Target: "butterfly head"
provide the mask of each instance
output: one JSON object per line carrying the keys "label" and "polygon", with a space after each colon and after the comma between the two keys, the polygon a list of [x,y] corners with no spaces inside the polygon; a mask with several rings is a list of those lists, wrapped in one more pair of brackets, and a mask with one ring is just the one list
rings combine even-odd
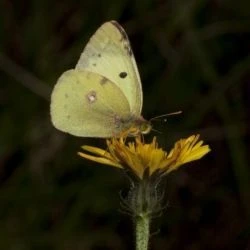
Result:
{"label": "butterfly head", "polygon": [[128,130],[128,135],[130,136],[134,136],[132,137],[142,134],[147,134],[152,130],[152,126],[150,122],[150,121],[145,120],[144,118],[140,117],[140,118],[135,120],[132,125]]}

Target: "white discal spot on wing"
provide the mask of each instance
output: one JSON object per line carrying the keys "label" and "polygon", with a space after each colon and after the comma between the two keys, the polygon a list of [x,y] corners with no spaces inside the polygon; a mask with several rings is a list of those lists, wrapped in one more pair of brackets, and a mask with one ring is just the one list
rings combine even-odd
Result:
{"label": "white discal spot on wing", "polygon": [[94,91],[90,91],[86,96],[87,99],[90,104],[94,103],[97,99],[96,92]]}

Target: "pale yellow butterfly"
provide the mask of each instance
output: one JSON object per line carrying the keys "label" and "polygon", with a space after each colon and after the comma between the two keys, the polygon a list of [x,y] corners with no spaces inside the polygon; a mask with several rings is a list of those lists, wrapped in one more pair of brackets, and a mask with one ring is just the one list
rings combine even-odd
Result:
{"label": "pale yellow butterfly", "polygon": [[122,27],[115,21],[110,21],[103,24],[95,33],[91,38],[83,51],[75,68],[64,72],[58,80],[53,90],[51,98],[51,117],[53,125],[60,130],[76,136],[87,137],[99,137],[104,138],[115,137],[119,137],[123,135],[136,135],[149,133],[152,125],[141,116],[142,102],[142,88],[140,78],[132,50],[126,33]]}

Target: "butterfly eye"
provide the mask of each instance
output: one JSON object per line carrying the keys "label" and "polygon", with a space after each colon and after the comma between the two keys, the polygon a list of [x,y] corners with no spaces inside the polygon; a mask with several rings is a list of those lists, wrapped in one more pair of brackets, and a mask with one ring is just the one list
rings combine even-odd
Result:
{"label": "butterfly eye", "polygon": [[142,134],[147,134],[151,131],[152,127],[152,125],[148,122],[146,122],[142,124],[141,123],[140,130]]}

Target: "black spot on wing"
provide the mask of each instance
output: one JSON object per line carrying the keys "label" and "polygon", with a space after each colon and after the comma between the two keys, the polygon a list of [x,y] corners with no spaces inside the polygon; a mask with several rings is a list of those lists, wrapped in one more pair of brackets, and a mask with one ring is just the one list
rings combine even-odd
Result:
{"label": "black spot on wing", "polygon": [[101,57],[101,53],[95,54],[97,53],[93,53],[92,52],[91,57],[96,57],[96,56],[100,58]]}
{"label": "black spot on wing", "polygon": [[119,75],[120,78],[126,78],[127,74],[126,72],[121,72]]}

